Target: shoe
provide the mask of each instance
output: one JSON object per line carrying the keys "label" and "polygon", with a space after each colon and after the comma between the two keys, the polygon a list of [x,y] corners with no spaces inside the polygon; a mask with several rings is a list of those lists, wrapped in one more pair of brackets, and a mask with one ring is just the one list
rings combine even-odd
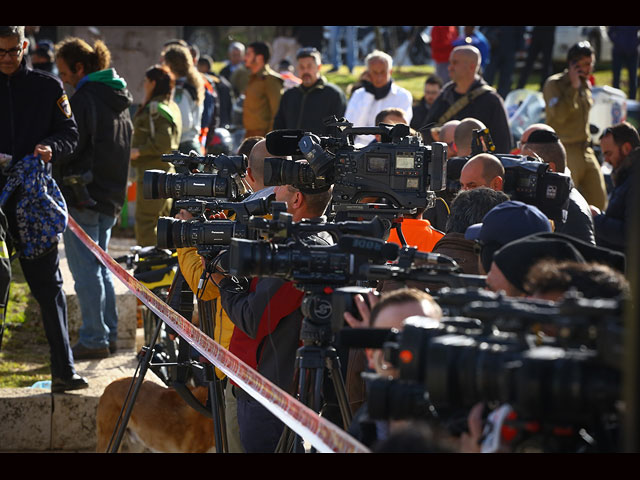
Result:
{"label": "shoe", "polygon": [[81,389],[88,388],[89,385],[86,379],[75,373],[73,376],[67,379],[57,378],[52,378],[51,389],[51,393],[60,393],[71,390],[77,390]]}
{"label": "shoe", "polygon": [[339,67],[334,67],[336,66],[332,67],[329,71],[328,69],[328,73],[333,73],[338,71],[339,69]]}
{"label": "shoe", "polygon": [[108,347],[94,348],[89,348],[79,343],[77,343],[72,349],[74,360],[97,359],[107,358],[110,354]]}
{"label": "shoe", "polygon": [[110,354],[114,354],[116,353],[118,349],[117,342],[115,341],[111,341],[110,340],[108,349]]}

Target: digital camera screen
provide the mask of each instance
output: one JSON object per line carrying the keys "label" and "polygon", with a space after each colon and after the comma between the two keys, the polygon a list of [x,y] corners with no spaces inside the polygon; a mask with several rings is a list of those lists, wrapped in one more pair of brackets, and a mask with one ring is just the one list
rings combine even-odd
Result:
{"label": "digital camera screen", "polygon": [[407,154],[403,155],[399,154],[396,157],[396,168],[401,169],[415,169],[415,160],[413,155]]}
{"label": "digital camera screen", "polygon": [[372,156],[367,156],[367,171],[373,173],[388,173],[389,157],[387,156],[376,156],[370,155]]}

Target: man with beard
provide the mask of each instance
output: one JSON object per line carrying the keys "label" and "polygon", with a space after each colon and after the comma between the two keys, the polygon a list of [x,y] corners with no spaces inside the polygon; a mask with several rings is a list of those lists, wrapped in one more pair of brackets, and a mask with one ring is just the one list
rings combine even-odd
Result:
{"label": "man with beard", "polygon": [[274,129],[301,129],[321,136],[336,132],[324,125],[323,119],[331,116],[343,117],[346,107],[346,97],[340,88],[333,84],[327,82],[326,78],[320,74],[322,64],[320,52],[315,47],[301,48],[296,55],[298,76],[303,81],[300,85],[286,90],[282,97],[278,111],[274,120]]}

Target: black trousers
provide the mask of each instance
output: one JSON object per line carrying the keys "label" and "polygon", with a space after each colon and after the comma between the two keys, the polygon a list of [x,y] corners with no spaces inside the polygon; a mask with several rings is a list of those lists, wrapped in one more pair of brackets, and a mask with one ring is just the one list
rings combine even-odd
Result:
{"label": "black trousers", "polygon": [[67,307],[66,298],[62,286],[62,277],[59,267],[59,258],[58,247],[56,246],[46,254],[36,259],[19,259],[26,280],[32,294],[39,304],[46,336],[50,347],[51,375],[55,378],[69,378],[75,373],[74,362],[69,340],[67,318]]}

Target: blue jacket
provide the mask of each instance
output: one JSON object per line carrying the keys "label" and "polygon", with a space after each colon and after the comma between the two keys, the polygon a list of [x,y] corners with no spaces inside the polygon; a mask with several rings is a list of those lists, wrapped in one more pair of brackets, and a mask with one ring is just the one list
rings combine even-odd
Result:
{"label": "blue jacket", "polygon": [[637,33],[640,31],[640,26],[610,26],[608,29],[608,35],[614,45],[613,50],[614,52],[627,53],[637,53],[637,49],[640,41]]}

